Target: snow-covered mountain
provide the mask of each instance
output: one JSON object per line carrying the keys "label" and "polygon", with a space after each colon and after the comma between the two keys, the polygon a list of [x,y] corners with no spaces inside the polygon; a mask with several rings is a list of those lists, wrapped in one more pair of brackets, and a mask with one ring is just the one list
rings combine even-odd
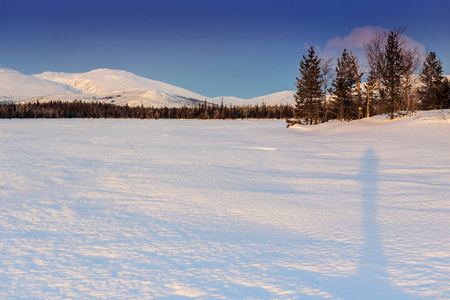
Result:
{"label": "snow-covered mountain", "polygon": [[98,101],[123,105],[127,104],[131,106],[141,105],[159,107],[165,106],[174,107],[197,105],[199,101],[203,101],[206,97],[188,90],[162,82],[141,77],[126,71],[106,69],[98,69],[84,73],[70,73],[48,72],[34,75],[35,77],[70,86],[82,92],[80,95],[56,95],[32,98],[27,101],[47,101],[54,100],[71,101],[75,100],[94,101]]}
{"label": "snow-covered mountain", "polygon": [[125,105],[139,105],[161,107],[159,106],[178,107],[184,105],[195,105],[205,100],[211,103],[221,104],[223,98],[224,104],[242,105],[247,104],[255,105],[263,102],[269,105],[293,103],[293,91],[285,91],[249,99],[245,99],[234,97],[219,97],[209,98],[194,92],[162,82],[138,76],[126,71],[106,69],[99,69],[84,73],[71,73],[49,72],[33,75],[27,75],[8,69],[0,69],[4,71],[0,75],[0,101],[9,102],[24,101],[28,102],[57,100],[68,101],[78,100],[95,101]]}
{"label": "snow-covered mountain", "polygon": [[249,99],[245,99],[234,97],[217,97],[211,98],[208,100],[214,103],[219,104],[223,101],[224,104],[243,105],[251,105],[262,104],[263,102],[268,105],[287,104],[295,104],[293,94],[294,96],[295,91],[283,91],[263,96],[256,97]]}
{"label": "snow-covered mountain", "polygon": [[188,98],[203,99],[206,97],[182,88],[158,81],[145,78],[126,71],[106,69],[98,69],[85,73],[66,73],[46,72],[34,75],[36,77],[69,85],[81,90],[85,93],[98,93],[111,91],[128,90],[154,90],[170,94],[174,94]]}
{"label": "snow-covered mountain", "polygon": [[198,105],[201,101],[196,99],[159,91],[155,90],[143,90],[125,89],[127,90],[107,91],[99,93],[68,94],[64,95],[55,95],[36,97],[29,99],[23,101],[26,102],[45,102],[54,100],[67,101],[81,100],[86,102],[95,101],[120,105],[139,106],[143,105],[145,107],[176,107]]}
{"label": "snow-covered mountain", "polygon": [[15,102],[39,96],[45,96],[57,94],[68,95],[72,95],[78,92],[80,92],[70,86],[40,78],[34,76],[26,75],[16,71],[4,68],[0,68],[0,102]]}

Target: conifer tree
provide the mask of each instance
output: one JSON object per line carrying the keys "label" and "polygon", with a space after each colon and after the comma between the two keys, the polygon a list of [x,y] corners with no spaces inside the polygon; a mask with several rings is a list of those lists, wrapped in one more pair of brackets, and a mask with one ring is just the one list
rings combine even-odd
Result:
{"label": "conifer tree", "polygon": [[331,85],[331,91],[334,95],[334,108],[337,113],[337,116],[340,121],[347,120],[351,120],[354,116],[352,93],[352,88],[356,81],[356,76],[352,58],[348,54],[345,48],[341,57],[337,59],[337,64],[336,68],[335,77]]}
{"label": "conifer tree", "polygon": [[394,113],[399,110],[402,97],[401,89],[402,85],[401,80],[401,76],[403,73],[403,53],[399,43],[399,39],[402,31],[390,31],[385,48],[385,66],[380,93],[381,97],[383,100],[383,111],[389,114],[390,118],[394,119]]}
{"label": "conifer tree", "polygon": [[359,64],[358,59],[358,57],[353,55],[352,51],[350,51],[350,54],[352,62],[353,72],[356,85],[357,97],[357,116],[360,120],[363,116],[363,105],[362,94],[361,81],[364,74],[364,71],[362,71],[363,67]]}
{"label": "conifer tree", "polygon": [[307,124],[318,124],[320,120],[321,108],[321,102],[323,95],[322,86],[323,82],[320,66],[320,60],[315,53],[314,49],[312,46],[308,51],[308,58],[303,55],[303,59],[300,63],[300,78],[297,78],[297,91],[294,97],[296,102],[294,114],[297,119]]}
{"label": "conifer tree", "polygon": [[423,109],[432,109],[448,107],[448,81],[444,79],[443,75],[442,62],[436,56],[435,52],[430,52],[427,56],[424,62],[422,72],[420,76],[421,81],[423,85],[420,94],[422,101],[422,105]]}

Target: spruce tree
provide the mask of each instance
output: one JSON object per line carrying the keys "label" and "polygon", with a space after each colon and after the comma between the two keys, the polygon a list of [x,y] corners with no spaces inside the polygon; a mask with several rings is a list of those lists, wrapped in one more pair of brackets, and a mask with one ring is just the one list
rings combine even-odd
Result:
{"label": "spruce tree", "polygon": [[450,82],[447,77],[443,79],[442,92],[442,108],[445,109],[449,109],[450,107]]}
{"label": "spruce tree", "polygon": [[341,57],[337,59],[337,64],[336,68],[335,77],[331,85],[331,91],[334,96],[334,109],[337,114],[338,119],[342,122],[344,120],[351,120],[354,116],[354,106],[352,94],[352,90],[353,86],[356,82],[356,76],[352,58],[347,53],[345,48]]}
{"label": "spruce tree", "polygon": [[392,120],[394,117],[394,113],[399,110],[402,97],[401,89],[402,85],[401,81],[401,77],[403,70],[403,55],[402,50],[399,44],[399,39],[402,32],[397,32],[391,31],[388,36],[384,54],[385,58],[385,68],[383,74],[382,85],[380,89],[380,95],[383,100],[383,112],[388,113]]}
{"label": "spruce tree", "polygon": [[294,112],[297,119],[306,124],[318,124],[320,120],[321,110],[321,102],[323,95],[322,86],[323,82],[320,66],[320,59],[316,56],[313,46],[308,51],[308,56],[303,55],[303,59],[300,63],[300,78],[297,78],[297,91],[294,95],[296,103]]}
{"label": "spruce tree", "polygon": [[422,100],[422,109],[430,109],[443,108],[448,106],[448,81],[444,79],[443,75],[442,63],[436,56],[435,52],[430,52],[427,56],[423,64],[423,68],[420,77],[423,86],[420,91],[420,95]]}

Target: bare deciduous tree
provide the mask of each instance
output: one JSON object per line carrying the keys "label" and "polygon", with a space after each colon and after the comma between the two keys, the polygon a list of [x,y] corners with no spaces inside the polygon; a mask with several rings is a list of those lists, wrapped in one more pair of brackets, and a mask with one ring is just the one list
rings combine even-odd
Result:
{"label": "bare deciduous tree", "polygon": [[[378,33],[368,42],[364,46],[368,64],[369,76],[366,83],[367,99],[366,116],[370,116],[370,105],[371,97],[378,88],[382,89],[385,93],[388,89],[391,95],[393,92],[392,79],[388,71],[392,71],[393,64],[397,65],[400,81],[396,91],[398,95],[392,100],[393,95],[388,96],[391,108],[391,118],[392,116],[392,110],[404,110],[408,111],[414,109],[415,105],[415,95],[419,86],[419,82],[415,75],[419,70],[423,60],[423,54],[416,48],[411,48],[404,34],[406,27],[401,27],[388,31]],[[396,53],[390,53],[390,68],[387,68],[387,50],[388,36],[393,40],[390,50],[395,43],[399,53],[397,58],[391,56]],[[388,81],[391,86],[387,87],[386,85]],[[397,59],[397,62],[391,61],[392,59]]]}
{"label": "bare deciduous tree", "polygon": [[366,43],[364,45],[365,52],[368,66],[369,74],[366,83],[366,90],[367,94],[366,105],[366,117],[370,117],[370,112],[371,96],[377,89],[380,85],[382,80],[386,64],[384,54],[384,49],[387,38],[386,32],[381,33],[376,33],[374,37]]}
{"label": "bare deciduous tree", "polygon": [[413,76],[420,68],[423,63],[423,54],[416,48],[411,49],[409,48],[404,48],[403,57],[403,62],[404,66],[403,75],[404,101],[403,107],[407,111],[416,109],[414,103],[416,93],[419,87],[420,82],[417,76],[415,77]]}
{"label": "bare deciduous tree", "polygon": [[333,76],[333,62],[334,58],[328,58],[326,59],[321,59],[320,63],[320,67],[322,72],[323,87],[324,95],[324,122],[328,121],[328,104],[327,97],[328,87],[328,83],[332,80]]}

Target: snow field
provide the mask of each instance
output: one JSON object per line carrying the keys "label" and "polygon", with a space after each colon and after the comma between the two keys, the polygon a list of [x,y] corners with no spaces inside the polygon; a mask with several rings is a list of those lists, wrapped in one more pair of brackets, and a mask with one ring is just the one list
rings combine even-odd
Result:
{"label": "snow field", "polygon": [[336,122],[315,126],[286,129],[284,121],[104,120],[0,120],[0,298],[13,299],[149,299],[217,298],[222,299],[444,299],[450,297],[450,222],[448,206],[450,191],[449,125],[433,111],[394,121],[374,118],[343,124]]}

